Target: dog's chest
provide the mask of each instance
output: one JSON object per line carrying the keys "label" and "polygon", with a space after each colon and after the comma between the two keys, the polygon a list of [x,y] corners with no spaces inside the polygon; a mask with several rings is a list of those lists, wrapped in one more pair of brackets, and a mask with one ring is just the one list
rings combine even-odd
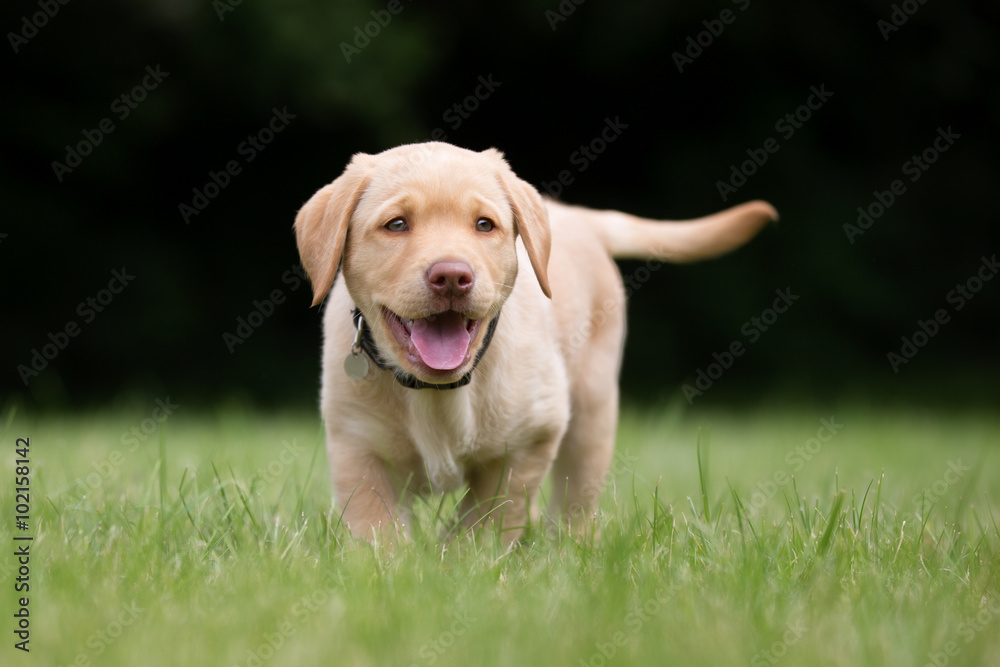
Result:
{"label": "dog's chest", "polygon": [[522,440],[530,440],[525,435],[523,425],[502,406],[485,407],[476,405],[458,392],[443,392],[425,395],[408,402],[406,420],[410,439],[422,459],[433,491],[449,491],[460,487],[466,480],[467,469],[476,464],[504,456],[505,452],[520,449]]}

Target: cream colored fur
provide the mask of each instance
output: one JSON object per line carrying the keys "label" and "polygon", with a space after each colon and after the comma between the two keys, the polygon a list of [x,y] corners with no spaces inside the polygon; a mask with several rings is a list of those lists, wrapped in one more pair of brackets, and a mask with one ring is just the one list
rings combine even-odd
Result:
{"label": "cream colored fur", "polygon": [[[404,145],[376,155],[357,154],[340,177],[317,192],[300,210],[295,225],[300,255],[314,287],[314,305],[326,300],[321,401],[336,498],[354,535],[393,542],[408,526],[406,495],[469,488],[462,501],[469,525],[499,524],[506,541],[520,538],[544,478],[552,471],[551,516],[576,533],[591,528],[613,452],[618,410],[618,379],[625,328],[625,294],[613,256],[684,262],[718,256],[743,244],[778,215],[767,202],[754,201],[690,223],[651,221],[615,211],[597,211],[544,200],[533,187],[516,177],[498,151],[473,152],[442,143]],[[378,349],[393,366],[427,383],[449,383],[463,376],[473,364],[471,358],[453,371],[436,371],[412,362],[391,332],[383,309],[414,320],[449,308],[481,323],[471,344],[474,358],[490,319],[501,314],[494,337],[467,386],[450,390],[408,389],[373,364],[364,380],[350,380],[342,367],[356,334],[350,312],[357,306],[363,312]],[[468,295],[441,297],[427,287],[429,267],[444,261],[464,262],[476,280]],[[494,222],[494,229],[483,232],[475,227],[482,217]],[[386,224],[401,217],[407,231],[391,231]]]}

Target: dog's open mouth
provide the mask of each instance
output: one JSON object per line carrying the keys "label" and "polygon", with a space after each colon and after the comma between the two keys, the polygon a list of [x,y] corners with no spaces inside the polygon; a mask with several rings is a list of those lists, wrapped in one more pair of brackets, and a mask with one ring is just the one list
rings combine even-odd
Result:
{"label": "dog's open mouth", "polygon": [[405,319],[383,307],[384,317],[396,341],[407,354],[410,362],[420,364],[436,371],[452,371],[462,366],[471,359],[471,345],[477,335],[481,320],[467,318],[464,314],[451,310],[418,319]]}

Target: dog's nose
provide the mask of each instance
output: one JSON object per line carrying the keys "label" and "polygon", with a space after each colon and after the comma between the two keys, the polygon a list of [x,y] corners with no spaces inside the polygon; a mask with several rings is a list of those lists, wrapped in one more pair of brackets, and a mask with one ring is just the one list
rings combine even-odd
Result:
{"label": "dog's nose", "polygon": [[466,294],[472,289],[475,280],[472,268],[466,262],[452,261],[443,261],[433,264],[428,270],[426,276],[426,283],[433,292],[442,296],[461,296]]}

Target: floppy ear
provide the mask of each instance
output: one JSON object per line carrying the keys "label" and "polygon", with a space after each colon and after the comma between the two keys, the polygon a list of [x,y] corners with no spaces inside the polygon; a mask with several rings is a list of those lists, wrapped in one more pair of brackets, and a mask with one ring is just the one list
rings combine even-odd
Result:
{"label": "floppy ear", "polygon": [[551,233],[547,210],[540,194],[535,188],[515,175],[499,151],[492,149],[487,150],[503,164],[500,174],[501,181],[508,194],[513,212],[516,232],[520,235],[528,254],[530,262],[543,293],[548,297],[552,297],[547,275],[547,269],[551,246]]}
{"label": "floppy ear", "polygon": [[341,261],[350,219],[368,183],[367,154],[356,154],[341,176],[315,193],[298,212],[294,226],[300,258],[313,286],[313,306],[321,303],[331,288]]}

